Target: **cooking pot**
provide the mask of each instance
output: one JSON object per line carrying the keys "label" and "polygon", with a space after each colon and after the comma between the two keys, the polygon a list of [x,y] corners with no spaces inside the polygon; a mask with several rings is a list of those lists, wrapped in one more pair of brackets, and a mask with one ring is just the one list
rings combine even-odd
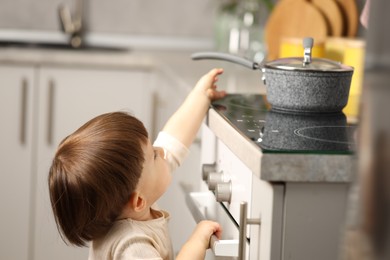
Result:
{"label": "cooking pot", "polygon": [[267,89],[267,99],[274,110],[279,110],[298,113],[326,113],[339,112],[347,105],[350,86],[354,68],[331,60],[318,58],[311,58],[311,52],[313,45],[313,38],[305,38],[303,41],[304,53],[304,57],[295,57],[279,59],[267,62],[264,60],[260,63],[253,62],[246,59],[229,54],[216,52],[201,52],[195,53],[191,56],[193,60],[212,59],[223,60],[239,64],[254,70],[258,69],[263,72],[263,81]]}

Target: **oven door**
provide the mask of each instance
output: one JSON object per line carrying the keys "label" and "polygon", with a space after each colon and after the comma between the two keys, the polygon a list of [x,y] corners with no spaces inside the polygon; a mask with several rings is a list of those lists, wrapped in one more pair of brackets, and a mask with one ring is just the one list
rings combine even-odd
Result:
{"label": "oven door", "polygon": [[186,203],[194,219],[197,223],[203,220],[212,220],[218,222],[222,227],[222,237],[220,241],[215,235],[210,240],[210,248],[212,251],[214,256],[218,256],[218,259],[224,259],[222,257],[236,258],[243,254],[239,250],[245,250],[245,255],[248,255],[249,244],[244,231],[240,229],[222,204],[216,202],[214,194],[209,191],[203,192],[191,192],[186,195]]}

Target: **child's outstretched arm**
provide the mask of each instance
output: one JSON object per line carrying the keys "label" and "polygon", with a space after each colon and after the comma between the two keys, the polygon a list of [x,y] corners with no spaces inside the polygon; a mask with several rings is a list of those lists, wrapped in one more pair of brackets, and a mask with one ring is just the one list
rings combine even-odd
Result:
{"label": "child's outstretched arm", "polygon": [[199,80],[196,85],[179,108],[170,118],[162,130],[173,136],[181,142],[187,147],[191,145],[199,129],[205,115],[209,107],[211,101],[222,98],[226,95],[226,91],[218,91],[215,84],[218,79],[218,75],[223,74],[223,69],[212,69]]}

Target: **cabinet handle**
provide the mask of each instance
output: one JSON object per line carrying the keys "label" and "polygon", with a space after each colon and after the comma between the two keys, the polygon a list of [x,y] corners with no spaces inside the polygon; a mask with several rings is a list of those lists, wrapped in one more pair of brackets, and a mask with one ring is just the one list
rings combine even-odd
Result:
{"label": "cabinet handle", "polygon": [[157,136],[157,122],[158,114],[159,100],[158,93],[155,91],[153,91],[152,94],[152,106],[151,113],[152,111],[151,118],[151,127],[150,131],[151,135],[154,141]]}
{"label": "cabinet handle", "polygon": [[20,136],[19,134],[20,142],[23,145],[27,144],[26,143],[26,136],[27,118],[27,110],[28,104],[27,106],[28,98],[28,92],[27,94],[28,88],[28,83],[26,78],[23,78],[21,84],[21,99],[20,124]]}
{"label": "cabinet handle", "polygon": [[54,100],[55,88],[55,84],[54,80],[50,79],[49,81],[48,88],[48,105],[47,124],[47,141],[48,145],[52,145],[53,141],[53,122],[54,110],[53,112],[54,106]]}

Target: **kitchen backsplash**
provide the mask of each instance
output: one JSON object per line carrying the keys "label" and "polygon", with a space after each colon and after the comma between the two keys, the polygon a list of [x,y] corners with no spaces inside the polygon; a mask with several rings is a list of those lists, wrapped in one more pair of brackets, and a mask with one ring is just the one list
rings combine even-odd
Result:
{"label": "kitchen backsplash", "polygon": [[[213,33],[213,23],[218,1],[214,0],[166,0],[162,1],[150,0],[83,0],[85,5],[84,12],[88,30],[92,32],[103,33],[126,34],[171,36],[186,37],[211,37]],[[58,14],[58,6],[62,3],[68,6],[73,14],[77,0],[1,0],[0,7],[0,29],[38,30],[49,31],[57,31],[61,29]]]}

